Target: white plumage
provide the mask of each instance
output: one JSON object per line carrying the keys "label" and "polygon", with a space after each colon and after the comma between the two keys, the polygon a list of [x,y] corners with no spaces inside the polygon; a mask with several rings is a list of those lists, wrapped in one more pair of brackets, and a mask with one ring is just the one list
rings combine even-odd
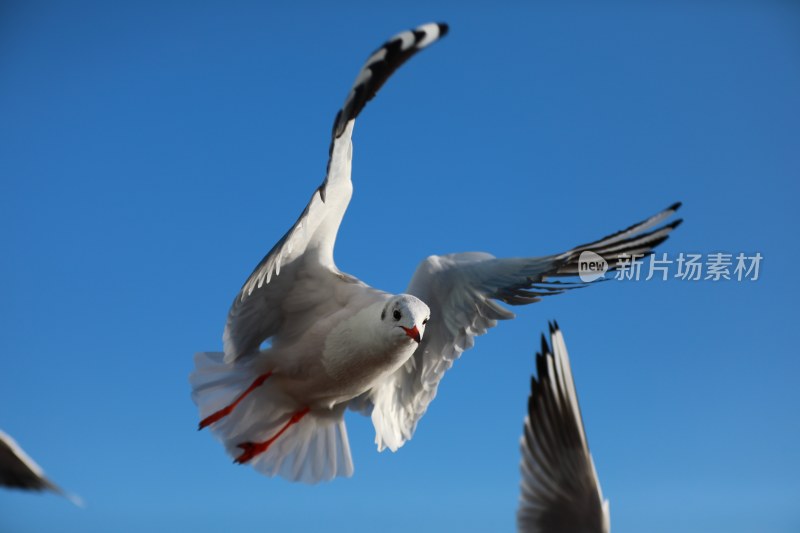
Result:
{"label": "white plumage", "polygon": [[[428,24],[396,35],[370,56],[335,119],[327,175],[294,225],[257,266],[232,303],[223,337],[225,353],[205,353],[196,355],[196,368],[190,379],[204,427],[209,426],[237,462],[250,464],[265,474],[312,482],[353,474],[343,414],[347,407],[372,416],[378,448],[396,450],[409,438],[436,392],[440,379],[460,353],[472,346],[474,336],[484,333],[498,321],[515,316],[495,300],[514,305],[524,304],[586,284],[549,281],[550,277],[576,275],[578,255],[587,248],[602,255],[613,269],[627,253],[647,254],[669,234],[680,221],[647,232],[677,209],[677,204],[643,222],[601,240],[560,254],[537,258],[499,259],[481,252],[429,257],[421,263],[404,294],[395,296],[376,290],[336,268],[332,254],[338,229],[352,194],[351,169],[352,147],[351,138],[356,117],[392,73],[410,57],[446,34],[446,24]],[[266,340],[270,348],[259,350]]]}

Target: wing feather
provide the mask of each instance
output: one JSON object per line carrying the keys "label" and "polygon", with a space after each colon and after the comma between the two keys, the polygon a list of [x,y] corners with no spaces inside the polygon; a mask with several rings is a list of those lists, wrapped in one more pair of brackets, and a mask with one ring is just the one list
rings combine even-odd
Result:
{"label": "wing feather", "polygon": [[66,497],[76,505],[83,506],[80,498],[64,491],[46,477],[41,467],[31,458],[24,451],[13,438],[4,432],[0,430],[0,485],[12,488],[34,491],[40,491],[49,490]]}
{"label": "wing feather", "polygon": [[550,326],[550,344],[542,335],[540,352],[536,356],[537,376],[531,378],[531,391],[521,444],[521,498],[517,515],[518,531],[526,533],[544,533],[554,531],[572,531],[605,533],[609,531],[609,504],[604,499],[586,437],[568,355],[562,334],[556,323]]}

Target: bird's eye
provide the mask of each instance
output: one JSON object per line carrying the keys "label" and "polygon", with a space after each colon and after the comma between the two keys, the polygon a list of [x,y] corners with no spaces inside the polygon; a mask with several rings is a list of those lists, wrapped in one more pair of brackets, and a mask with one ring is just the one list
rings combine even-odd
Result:
{"label": "bird's eye", "polygon": [[429,319],[430,318],[427,318],[423,320],[422,325],[426,325],[428,323]]}
{"label": "bird's eye", "polygon": [[402,317],[402,315],[400,311],[398,310],[394,310],[393,314],[393,318],[397,321],[401,319]]}

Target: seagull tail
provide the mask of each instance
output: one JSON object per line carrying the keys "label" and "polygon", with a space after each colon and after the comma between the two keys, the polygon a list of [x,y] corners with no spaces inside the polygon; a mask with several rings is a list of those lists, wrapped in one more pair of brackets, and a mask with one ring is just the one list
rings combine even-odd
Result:
{"label": "seagull tail", "polygon": [[292,481],[315,483],[353,475],[353,466],[344,419],[344,408],[321,411],[311,411],[295,402],[269,380],[270,373],[264,373],[253,360],[225,363],[221,352],[204,352],[195,355],[195,370],[190,376],[193,400],[200,409],[201,429],[207,425],[237,463],[250,465],[258,471],[269,476],[280,476]]}

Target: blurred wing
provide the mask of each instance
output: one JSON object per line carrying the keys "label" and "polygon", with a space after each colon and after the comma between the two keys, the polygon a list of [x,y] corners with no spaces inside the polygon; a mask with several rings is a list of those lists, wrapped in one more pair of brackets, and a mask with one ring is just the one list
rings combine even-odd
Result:
{"label": "blurred wing", "polygon": [[521,440],[521,472],[522,476],[520,505],[517,516],[518,531],[526,533],[570,532],[607,533],[610,528],[609,502],[603,499],[602,492],[587,442],[567,351],[561,332],[556,324],[550,326],[550,347],[543,335],[541,341],[541,351],[536,357],[538,379],[531,378],[531,394],[528,401],[528,412],[524,424],[524,434]]}
{"label": "blurred wing", "polygon": [[[461,353],[473,346],[475,336],[484,334],[500,320],[511,319],[515,315],[499,304],[497,300],[513,305],[524,305],[539,301],[542,297],[561,293],[571,289],[584,287],[590,283],[549,281],[551,277],[575,276],[581,251],[590,250],[605,258],[611,271],[627,257],[652,253],[654,247],[666,240],[670,232],[680,224],[679,220],[653,230],[650,229],[675,213],[680,204],[675,204],[655,216],[595,242],[579,246],[562,254],[537,258],[498,259],[486,253],[464,253],[429,257],[419,265],[407,290],[429,306],[431,314],[422,342],[410,360],[383,383],[371,391],[368,398],[373,406],[372,415],[379,450],[388,447],[394,451],[413,435],[417,423],[436,394],[439,382]],[[363,412],[369,407],[361,397],[353,407]]]}
{"label": "blurred wing", "polygon": [[77,505],[82,505],[80,498],[65,492],[46,477],[41,467],[26,454],[13,438],[4,432],[0,430],[0,485],[13,488],[36,491],[50,490],[66,497]]}
{"label": "blurred wing", "polygon": [[245,355],[257,351],[261,343],[276,333],[281,327],[284,317],[279,304],[290,290],[300,263],[328,269],[337,272],[333,258],[333,250],[338,229],[352,195],[351,170],[352,148],[351,138],[355,119],[393,72],[414,54],[446,34],[447,26],[443,24],[426,24],[415,29],[400,33],[388,41],[371,55],[357,76],[356,80],[334,122],[326,178],[315,191],[300,217],[291,228],[262,260],[247,280],[231,306],[223,338],[226,363]]}

